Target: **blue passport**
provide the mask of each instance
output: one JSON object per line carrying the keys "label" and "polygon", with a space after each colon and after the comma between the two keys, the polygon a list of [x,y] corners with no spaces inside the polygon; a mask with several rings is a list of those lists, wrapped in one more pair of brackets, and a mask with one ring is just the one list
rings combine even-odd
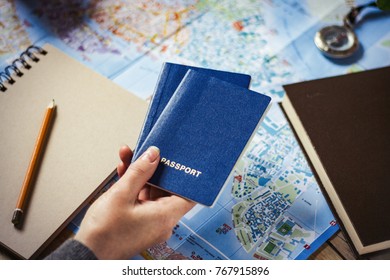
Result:
{"label": "blue passport", "polygon": [[189,70],[185,76],[143,143],[136,158],[152,145],[160,148],[161,154],[161,159],[156,171],[148,183],[152,185],[206,206],[212,206],[225,183],[228,179],[236,162],[255,133],[270,104],[271,98],[267,96],[204,74],[194,70]]}
{"label": "blue passport", "polygon": [[188,70],[192,69],[210,76],[213,76],[222,80],[244,87],[248,88],[250,83],[251,77],[250,75],[238,73],[216,70],[172,63],[164,63],[157,82],[154,94],[149,107],[146,119],[145,120],[141,132],[134,150],[134,155],[138,156],[138,151],[141,146],[167,104]]}

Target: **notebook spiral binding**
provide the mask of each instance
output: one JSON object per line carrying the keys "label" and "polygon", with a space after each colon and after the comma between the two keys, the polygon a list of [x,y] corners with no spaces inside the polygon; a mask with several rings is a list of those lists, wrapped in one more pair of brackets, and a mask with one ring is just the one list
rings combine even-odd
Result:
{"label": "notebook spiral binding", "polygon": [[12,62],[12,63],[5,68],[3,72],[0,72],[0,91],[4,93],[7,89],[7,86],[14,84],[16,82],[12,75],[19,77],[23,76],[21,69],[29,70],[32,66],[29,62],[31,61],[37,63],[40,59],[36,55],[37,53],[41,55],[46,55],[47,51],[35,45],[30,45],[25,51],[21,53],[19,57]]}

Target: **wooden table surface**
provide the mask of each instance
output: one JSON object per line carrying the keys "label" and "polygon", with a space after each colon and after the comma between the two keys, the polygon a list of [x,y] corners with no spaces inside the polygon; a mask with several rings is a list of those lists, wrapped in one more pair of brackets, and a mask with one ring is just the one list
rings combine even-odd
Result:
{"label": "wooden table surface", "polygon": [[380,260],[390,260],[390,249],[383,251],[366,255],[359,257],[356,256],[347,241],[345,237],[341,231],[336,234],[320,247],[315,253],[311,255],[309,259],[314,260],[352,260],[359,259]]}

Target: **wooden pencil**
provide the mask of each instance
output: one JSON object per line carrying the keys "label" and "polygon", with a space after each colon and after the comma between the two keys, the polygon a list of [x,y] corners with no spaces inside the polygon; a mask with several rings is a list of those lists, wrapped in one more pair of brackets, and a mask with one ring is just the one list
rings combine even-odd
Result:
{"label": "wooden pencil", "polygon": [[26,205],[26,201],[31,187],[31,182],[39,160],[45,140],[48,134],[51,121],[53,117],[55,108],[55,103],[53,99],[48,106],[46,110],[40,130],[35,144],[33,152],[20,192],[14,212],[12,219],[12,223],[15,225],[19,225],[21,223],[24,211]]}

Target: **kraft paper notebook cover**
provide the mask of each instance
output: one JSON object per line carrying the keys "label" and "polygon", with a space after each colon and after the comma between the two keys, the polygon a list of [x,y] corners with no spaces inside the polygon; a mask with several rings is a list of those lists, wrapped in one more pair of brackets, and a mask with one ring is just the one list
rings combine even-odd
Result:
{"label": "kraft paper notebook cover", "polygon": [[270,97],[243,88],[193,70],[189,70],[163,111],[142,146],[139,154],[143,153],[148,147],[153,145],[159,147],[161,151],[161,161],[149,182],[150,184],[194,201],[206,206],[212,206],[230,174],[235,164],[258,127],[270,103]]}
{"label": "kraft paper notebook cover", "polygon": [[138,150],[146,138],[175,91],[184,77],[187,71],[191,69],[207,75],[209,75],[242,87],[248,88],[250,83],[251,78],[250,75],[238,73],[217,70],[197,67],[166,62],[162,67],[148,111],[145,121],[134,152],[137,157],[138,153]]}
{"label": "kraft paper notebook cover", "polygon": [[[147,110],[146,102],[126,91],[102,76],[94,72],[50,45],[46,45],[42,48],[47,51],[47,55],[35,54],[40,60],[37,62],[27,61],[32,67],[29,71],[19,67],[24,74],[21,78],[13,75],[16,82],[11,85],[2,83],[8,89],[0,94],[0,221],[0,243],[23,258],[35,258],[45,246],[67,223],[94,193],[98,191],[104,181],[114,170],[118,162],[118,150],[124,143],[134,148]],[[23,226],[19,231],[11,222],[12,215],[40,127],[45,109],[53,98],[57,104],[56,113],[25,214]]]}
{"label": "kraft paper notebook cover", "polygon": [[390,212],[390,178],[389,174],[390,158],[390,82],[390,67],[378,69],[340,76],[299,83],[285,86],[286,96],[282,103],[284,109],[302,145],[308,156],[327,195],[344,230],[358,253],[363,254],[383,249],[390,248],[390,221],[388,217]]}

